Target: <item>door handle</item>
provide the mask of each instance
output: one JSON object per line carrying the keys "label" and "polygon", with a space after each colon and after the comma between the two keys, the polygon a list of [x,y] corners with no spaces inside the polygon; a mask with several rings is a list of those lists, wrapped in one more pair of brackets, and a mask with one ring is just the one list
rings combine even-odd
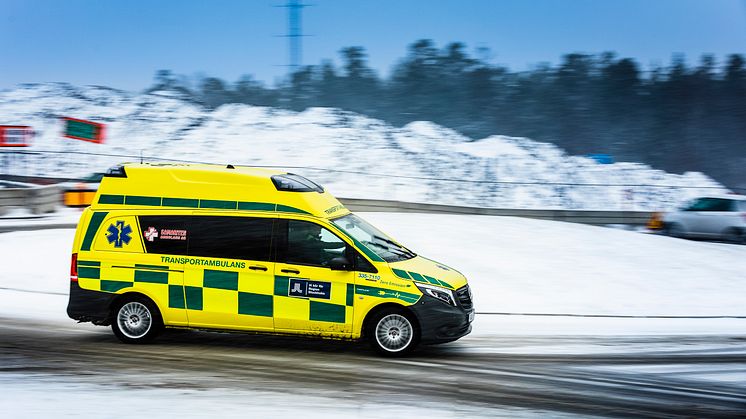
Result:
{"label": "door handle", "polygon": [[281,272],[286,273],[300,274],[300,271],[296,269],[282,269]]}
{"label": "door handle", "polygon": [[267,271],[267,267],[266,266],[258,265],[253,265],[249,266],[249,269],[252,270]]}

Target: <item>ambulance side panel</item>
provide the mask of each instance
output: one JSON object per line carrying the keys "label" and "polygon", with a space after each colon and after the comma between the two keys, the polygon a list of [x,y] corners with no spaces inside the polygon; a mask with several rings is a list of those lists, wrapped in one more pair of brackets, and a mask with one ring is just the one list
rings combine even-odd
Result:
{"label": "ambulance side panel", "polygon": [[78,284],[81,289],[112,295],[133,292],[147,296],[156,304],[166,325],[187,326],[186,311],[183,306],[183,271],[161,263],[160,256],[144,254],[141,231],[136,217],[127,211],[111,211],[109,212],[93,212],[82,241],[78,259]]}

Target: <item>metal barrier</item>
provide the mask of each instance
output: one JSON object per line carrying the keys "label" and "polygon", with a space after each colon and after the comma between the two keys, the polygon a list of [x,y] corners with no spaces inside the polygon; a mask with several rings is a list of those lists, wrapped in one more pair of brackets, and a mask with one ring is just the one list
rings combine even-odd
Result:
{"label": "metal barrier", "polygon": [[447,214],[502,216],[508,216],[569,222],[596,225],[621,224],[638,226],[647,224],[654,212],[644,211],[603,211],[581,210],[549,210],[527,209],[499,209],[416,203],[395,201],[339,198],[341,202],[352,211],[361,212],[401,212]]}
{"label": "metal barrier", "polygon": [[55,185],[45,186],[40,186],[16,183],[17,182],[0,182],[0,201],[0,215],[5,214],[10,208],[17,207],[29,209],[32,214],[40,214],[54,212],[61,203],[62,196],[59,187]]}

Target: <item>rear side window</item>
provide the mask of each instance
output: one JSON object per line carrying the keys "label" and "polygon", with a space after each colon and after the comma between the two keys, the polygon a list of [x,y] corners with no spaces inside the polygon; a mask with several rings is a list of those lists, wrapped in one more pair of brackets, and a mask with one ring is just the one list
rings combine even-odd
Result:
{"label": "rear side window", "polygon": [[691,206],[686,209],[688,211],[711,212],[721,212],[734,211],[735,209],[733,200],[718,198],[700,198],[693,202]]}
{"label": "rear side window", "polygon": [[198,256],[202,257],[270,261],[270,255],[273,219],[241,217],[207,216],[140,216],[139,220],[147,253]]}
{"label": "rear side window", "polygon": [[712,207],[711,211],[725,212],[732,211],[736,211],[735,204],[734,200],[724,199],[716,199]]}
{"label": "rear side window", "polygon": [[188,255],[194,256],[235,259],[241,259],[261,261],[270,261],[270,255],[273,219],[261,218],[211,216],[190,216],[190,233]]}
{"label": "rear side window", "polygon": [[147,253],[178,255],[187,255],[188,242],[189,236],[189,229],[187,225],[188,218],[176,216],[140,216],[139,221],[143,240]]}

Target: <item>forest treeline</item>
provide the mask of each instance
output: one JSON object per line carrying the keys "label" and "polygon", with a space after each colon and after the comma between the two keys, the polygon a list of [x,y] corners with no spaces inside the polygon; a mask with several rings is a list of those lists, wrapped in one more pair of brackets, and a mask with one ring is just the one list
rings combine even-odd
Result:
{"label": "forest treeline", "polygon": [[746,61],[743,55],[733,54],[718,63],[713,55],[703,55],[695,65],[688,65],[683,56],[675,56],[669,65],[644,70],[634,59],[618,57],[610,52],[594,55],[574,53],[565,55],[558,65],[539,65],[528,71],[513,71],[467,53],[464,43],[452,43],[440,49],[431,40],[420,40],[412,44],[387,77],[381,77],[369,67],[365,48],[355,46],[342,49],[340,67],[328,61],[298,69],[276,86],[266,86],[247,75],[231,83],[214,77],[204,77],[194,87],[168,70],[157,71],[154,85],[147,90],[176,90],[212,109],[228,102],[301,110],[311,107],[334,107],[367,115],[399,126],[415,120],[427,120],[456,130],[474,139],[496,134],[528,137],[535,140],[555,143],[572,154],[610,154],[617,161],[642,162],[670,172],[702,171],[731,187],[746,188]]}

